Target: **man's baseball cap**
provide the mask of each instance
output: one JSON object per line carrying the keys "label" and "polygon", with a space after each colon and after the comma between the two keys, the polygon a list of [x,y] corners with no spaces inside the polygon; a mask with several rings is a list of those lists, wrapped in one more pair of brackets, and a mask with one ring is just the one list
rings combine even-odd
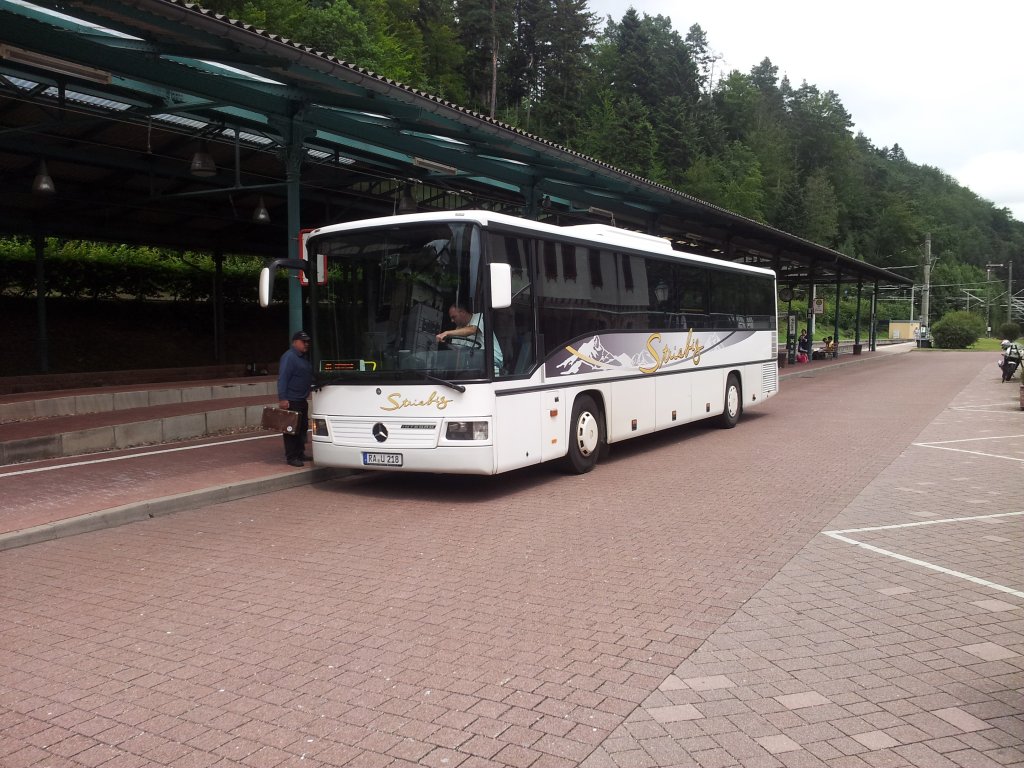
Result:
{"label": "man's baseball cap", "polygon": [[311,341],[311,337],[308,333],[303,330],[299,330],[292,337],[292,341],[298,340],[307,341],[305,342]]}

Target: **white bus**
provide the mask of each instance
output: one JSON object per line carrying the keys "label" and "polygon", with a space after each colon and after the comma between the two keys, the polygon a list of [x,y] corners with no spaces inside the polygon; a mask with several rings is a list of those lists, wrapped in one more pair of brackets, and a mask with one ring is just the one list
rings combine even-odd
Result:
{"label": "white bus", "polygon": [[[772,271],[676,251],[667,240],[603,225],[555,226],[482,210],[392,216],[323,227],[304,234],[305,257],[321,264],[321,286],[311,281],[308,311],[316,380],[310,413],[314,462],[319,466],[441,473],[492,474],[559,459],[570,472],[589,472],[611,443],[713,416],[732,428],[745,408],[761,403],[778,391],[775,275]],[[261,276],[261,302],[269,301],[270,269]],[[454,327],[458,319],[464,336],[438,340]]]}

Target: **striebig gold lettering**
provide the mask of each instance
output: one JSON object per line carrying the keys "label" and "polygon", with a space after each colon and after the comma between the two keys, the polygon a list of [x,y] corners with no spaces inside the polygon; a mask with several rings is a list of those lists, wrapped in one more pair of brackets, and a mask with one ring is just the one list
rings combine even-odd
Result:
{"label": "striebig gold lettering", "polygon": [[669,344],[660,345],[663,336],[659,333],[653,333],[648,337],[646,348],[653,361],[652,365],[639,367],[640,372],[646,374],[654,373],[670,362],[692,358],[693,365],[699,365],[702,352],[704,348],[698,339],[694,338],[693,330],[689,329],[685,343],[681,346],[675,347]]}
{"label": "striebig gold lettering", "polygon": [[438,410],[444,410],[452,401],[443,395],[439,395],[436,391],[432,391],[426,399],[416,400],[405,399],[400,392],[395,392],[388,395],[387,400],[388,405],[381,405],[380,409],[384,411],[391,412],[410,407],[434,407]]}

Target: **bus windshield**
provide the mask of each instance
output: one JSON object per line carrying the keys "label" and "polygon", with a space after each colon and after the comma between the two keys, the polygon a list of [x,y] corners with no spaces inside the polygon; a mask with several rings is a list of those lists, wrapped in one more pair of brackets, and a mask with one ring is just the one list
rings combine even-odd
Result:
{"label": "bus windshield", "polygon": [[308,257],[326,256],[328,283],[317,287],[314,358],[320,382],[439,378],[446,381],[487,378],[493,369],[494,342],[485,331],[488,316],[480,231],[476,225],[463,222],[402,225],[329,233],[309,239]]}

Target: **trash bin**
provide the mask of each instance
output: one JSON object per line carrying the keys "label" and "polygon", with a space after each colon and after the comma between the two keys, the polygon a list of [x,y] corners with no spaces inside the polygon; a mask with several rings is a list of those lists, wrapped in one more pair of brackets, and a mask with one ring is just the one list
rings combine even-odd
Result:
{"label": "trash bin", "polygon": [[863,345],[856,342],[853,346],[853,352],[852,350],[853,355],[859,355],[862,353],[862,349]]}

